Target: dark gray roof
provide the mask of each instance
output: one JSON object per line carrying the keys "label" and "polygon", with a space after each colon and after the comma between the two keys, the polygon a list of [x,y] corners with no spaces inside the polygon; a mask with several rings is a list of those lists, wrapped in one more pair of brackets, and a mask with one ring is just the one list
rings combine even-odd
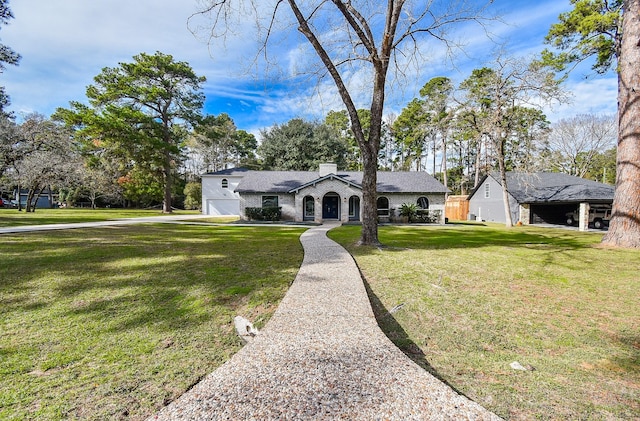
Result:
{"label": "dark gray roof", "polygon": [[235,191],[240,192],[279,193],[287,192],[301,185],[318,178],[318,172],[296,171],[251,171],[246,174],[237,187]]}
{"label": "dark gray roof", "polygon": [[[529,173],[507,172],[507,191],[520,203],[551,203],[598,202],[612,202],[614,194],[614,187],[609,185],[561,173],[551,173],[547,172]],[[491,177],[501,184],[499,173],[492,173]]]}
{"label": "dark gray roof", "polygon": [[[306,184],[312,184],[315,180],[322,181],[317,171],[248,171],[234,191],[242,193],[288,193]],[[424,172],[377,172],[378,178],[377,188],[379,193],[445,193],[449,191],[436,179]],[[336,177],[356,186],[362,186],[362,172],[347,172],[339,171]]]}
{"label": "dark gray roof", "polygon": [[246,168],[242,167],[238,167],[240,168],[231,168],[218,171],[214,172],[209,172],[203,175],[208,175],[225,176],[223,175],[234,176],[243,175],[249,172],[250,170]]}

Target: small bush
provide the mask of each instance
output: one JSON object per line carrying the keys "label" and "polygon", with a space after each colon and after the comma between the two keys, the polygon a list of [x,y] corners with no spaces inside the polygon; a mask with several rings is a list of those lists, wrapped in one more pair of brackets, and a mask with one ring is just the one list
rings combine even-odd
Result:
{"label": "small bush", "polygon": [[281,207],[245,207],[245,213],[246,217],[250,220],[263,221],[279,221],[281,218]]}
{"label": "small bush", "polygon": [[441,221],[442,211],[440,210],[417,209],[415,217],[417,221],[428,223],[438,223]]}
{"label": "small bush", "polygon": [[400,208],[399,215],[407,218],[408,222],[413,222],[417,213],[418,209],[417,205],[412,203],[403,203]]}

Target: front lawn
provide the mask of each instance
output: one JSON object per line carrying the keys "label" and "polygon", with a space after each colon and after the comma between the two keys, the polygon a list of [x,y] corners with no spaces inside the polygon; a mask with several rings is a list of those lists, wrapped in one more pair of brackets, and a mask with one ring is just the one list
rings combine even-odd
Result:
{"label": "front lawn", "polygon": [[[126,218],[147,217],[161,216],[167,215],[158,210],[138,209],[95,209],[83,208],[43,209],[37,208],[35,212],[28,213],[23,210],[19,211],[16,209],[4,208],[0,208],[0,227],[51,224],[91,222],[111,220]],[[199,211],[191,211],[177,210],[171,215],[188,215],[199,214]]]}
{"label": "front lawn", "polygon": [[[558,229],[519,227],[508,229],[498,225],[481,226],[460,224],[441,227],[393,226],[380,227],[380,239],[386,248],[356,247],[360,228],[351,226],[332,230],[330,236],[347,247],[356,259],[370,287],[372,302],[382,328],[393,341],[418,363],[468,397],[507,419],[640,419],[640,251],[599,249],[602,234],[590,234]],[[528,370],[515,370],[511,366],[515,361]]]}
{"label": "front lawn", "polygon": [[242,345],[233,328],[233,316],[243,315],[261,327],[272,314],[298,271],[303,255],[299,239],[302,229],[290,228],[147,224],[135,226],[75,230],[0,236],[0,419],[143,419],[183,393],[235,353]]}

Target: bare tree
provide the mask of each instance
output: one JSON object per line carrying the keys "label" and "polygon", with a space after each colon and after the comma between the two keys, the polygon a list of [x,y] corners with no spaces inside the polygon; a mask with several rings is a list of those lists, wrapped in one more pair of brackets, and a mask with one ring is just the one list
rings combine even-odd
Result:
{"label": "bare tree", "polygon": [[563,93],[559,87],[559,83],[550,72],[535,64],[531,64],[521,59],[517,59],[499,54],[492,68],[486,67],[474,70],[471,76],[461,83],[460,89],[466,91],[467,99],[466,106],[477,115],[481,132],[488,139],[498,165],[506,220],[505,225],[510,228],[513,224],[506,178],[508,149],[513,147],[513,141],[521,140],[517,133],[522,127],[523,110],[528,107],[540,108],[540,103],[563,99]]}
{"label": "bare tree", "polygon": [[[334,83],[350,117],[351,127],[361,152],[363,164],[363,216],[363,222],[360,245],[379,245],[377,229],[376,191],[378,157],[381,141],[384,105],[390,67],[399,75],[408,68],[407,64],[423,63],[423,55],[430,42],[442,43],[448,50],[459,47],[448,32],[455,26],[467,22],[483,23],[480,17],[488,3],[478,6],[478,2],[435,0],[429,1],[389,0],[385,2],[374,0],[335,0],[313,1],[277,0],[269,6],[257,0],[248,1],[236,0],[205,0],[206,7],[201,13],[210,18],[210,37],[224,37],[232,31],[231,20],[240,11],[248,11],[261,18],[265,12],[271,16],[267,21],[256,19],[264,39],[260,53],[266,53],[269,39],[286,11],[292,13],[295,26],[311,45],[322,65],[317,74],[321,76],[329,75]],[[368,72],[366,88],[370,102],[371,123],[368,132],[363,129],[355,99],[356,88],[350,88],[349,76],[364,70]]]}
{"label": "bare tree", "polygon": [[21,138],[20,143],[14,146],[20,150],[19,157],[13,164],[12,178],[17,185],[29,190],[26,202],[26,212],[34,212],[38,199],[45,189],[67,184],[71,180],[79,178],[78,171],[83,164],[80,156],[74,148],[69,131],[38,114],[27,116],[26,121],[20,126]]}
{"label": "bare tree", "polygon": [[552,130],[548,138],[548,147],[553,154],[549,156],[558,158],[550,163],[561,172],[580,177],[584,177],[588,172],[594,160],[598,155],[615,146],[617,137],[617,126],[614,116],[605,115],[582,114],[569,118],[560,120],[552,126]]}

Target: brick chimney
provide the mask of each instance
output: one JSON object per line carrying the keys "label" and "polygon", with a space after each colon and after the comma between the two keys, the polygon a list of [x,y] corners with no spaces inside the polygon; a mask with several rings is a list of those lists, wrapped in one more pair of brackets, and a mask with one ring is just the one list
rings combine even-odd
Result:
{"label": "brick chimney", "polygon": [[337,175],[337,164],[331,163],[325,163],[319,165],[319,176],[322,177],[332,174]]}

